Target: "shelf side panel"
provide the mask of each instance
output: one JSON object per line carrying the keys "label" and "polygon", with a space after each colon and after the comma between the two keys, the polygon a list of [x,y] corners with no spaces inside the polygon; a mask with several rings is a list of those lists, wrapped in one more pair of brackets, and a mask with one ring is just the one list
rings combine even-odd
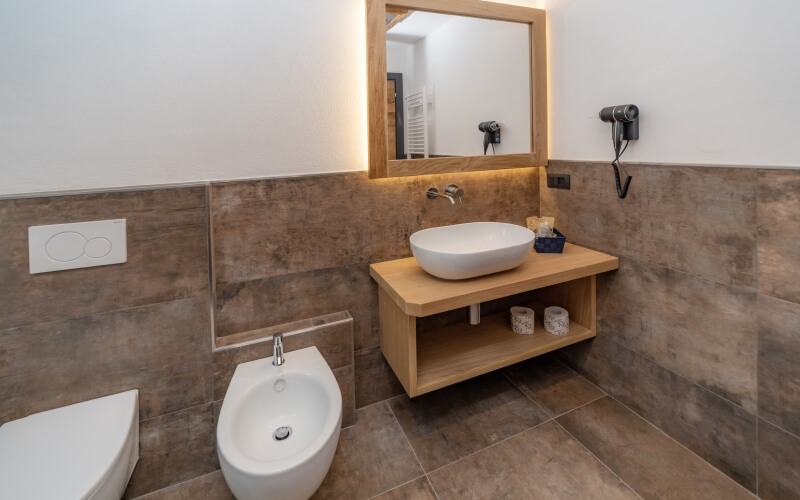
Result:
{"label": "shelf side panel", "polygon": [[417,388],[416,318],[405,314],[385,291],[379,287],[379,296],[380,338],[381,350],[385,358],[408,394],[415,395]]}
{"label": "shelf side panel", "polygon": [[551,286],[537,291],[538,300],[542,305],[541,317],[543,318],[543,308],[549,306],[558,306],[567,310],[571,321],[580,325],[596,334],[596,295],[595,288],[596,276],[592,275],[587,277]]}

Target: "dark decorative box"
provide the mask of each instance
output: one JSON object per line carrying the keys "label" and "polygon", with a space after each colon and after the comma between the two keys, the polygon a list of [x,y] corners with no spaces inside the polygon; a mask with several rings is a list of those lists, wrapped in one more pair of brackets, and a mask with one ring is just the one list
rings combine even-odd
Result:
{"label": "dark decorative box", "polygon": [[538,253],[562,253],[566,241],[566,237],[561,232],[554,228],[553,230],[554,236],[552,237],[536,237],[534,244],[534,250]]}

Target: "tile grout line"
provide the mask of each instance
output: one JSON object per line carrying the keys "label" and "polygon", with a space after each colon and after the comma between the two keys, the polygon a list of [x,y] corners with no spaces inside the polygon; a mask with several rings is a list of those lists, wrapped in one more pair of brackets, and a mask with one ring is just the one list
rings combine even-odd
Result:
{"label": "tile grout line", "polygon": [[566,415],[580,409],[593,403],[605,397],[610,397],[610,395],[604,392],[602,395],[595,398],[574,408],[564,412],[553,418],[553,420],[557,420],[556,419]]}
{"label": "tile grout line", "polygon": [[449,463],[441,466],[426,473],[426,475],[431,474],[467,459],[491,448],[499,445],[511,439],[533,430],[545,424],[554,420],[551,418],[517,433],[507,437],[480,450],[471,453]]}
{"label": "tile grout line", "polygon": [[[757,417],[756,413],[747,409],[740,404],[735,402],[724,396],[717,393],[706,387],[671,369],[664,366],[660,363],[648,356],[630,347],[611,336],[603,334],[602,337],[616,344],[620,347],[642,358],[660,368],[679,378],[686,383],[699,389],[704,392],[712,395],[724,401],[749,414]],[[580,372],[576,372],[580,375],[583,376]],[[597,383],[596,385],[602,389]]]}
{"label": "tile grout line", "polygon": [[380,496],[411,483],[417,480],[426,476],[423,474],[407,481],[403,483],[399,484],[368,498],[368,500],[372,500]]}
{"label": "tile grout line", "polygon": [[[549,418],[548,420],[554,419],[550,412],[544,408],[537,402],[524,390],[503,370],[502,376],[516,389],[527,399],[532,403],[538,408],[542,410]],[[543,421],[539,424],[544,423]]]}
{"label": "tile grout line", "polygon": [[159,306],[170,303],[207,297],[207,293],[198,293],[184,295],[169,299],[159,299],[154,302],[150,302],[94,312],[90,312],[77,316],[66,317],[38,322],[22,324],[0,329],[0,333],[10,330],[18,329],[42,325],[48,325],[65,322],[81,320],[103,315],[124,312],[154,306]]}
{"label": "tile grout line", "polygon": [[425,478],[427,483],[430,487],[434,494],[437,500],[441,499],[435,487],[427,474],[425,474]]}
{"label": "tile grout line", "polygon": [[532,396],[529,395],[523,390],[509,377],[505,373],[502,375],[506,376],[507,380],[519,390],[532,402],[538,407],[542,409],[550,418],[550,420],[553,420],[592,403],[606,396],[610,396],[604,390],[567,366],[568,369],[572,370],[575,374],[588,382],[602,392],[601,395],[576,407],[561,413],[557,415],[553,415],[534,400]]}
{"label": "tile grout line", "polygon": [[633,409],[629,407],[611,395],[609,395],[610,398],[631,412],[657,431],[700,460],[731,481],[736,485],[752,496],[757,497],[755,494],[730,476],[722,471],[692,450],[676,439],[645,418]]}
{"label": "tile grout line", "polygon": [[389,407],[390,412],[410,449],[423,473],[423,477],[427,474],[424,467],[421,462],[408,437],[405,431],[399,421],[391,405],[387,399],[385,404]]}
{"label": "tile grout line", "polygon": [[623,484],[634,494],[639,498],[643,500],[643,497],[632,487],[628,483],[618,476],[616,472],[611,469],[610,466],[603,461],[584,445],[584,443],[571,433],[554,418],[554,422],[583,448],[608,471]]}

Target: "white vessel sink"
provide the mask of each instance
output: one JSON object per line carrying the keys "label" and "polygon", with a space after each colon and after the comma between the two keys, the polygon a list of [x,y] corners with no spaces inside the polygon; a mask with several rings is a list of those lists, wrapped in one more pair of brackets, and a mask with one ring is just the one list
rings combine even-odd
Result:
{"label": "white vessel sink", "polygon": [[475,277],[511,269],[521,264],[531,252],[535,237],[534,233],[525,227],[513,224],[494,222],[475,222],[431,228],[413,233],[410,238],[411,250],[419,265],[427,272],[439,278],[455,280]]}

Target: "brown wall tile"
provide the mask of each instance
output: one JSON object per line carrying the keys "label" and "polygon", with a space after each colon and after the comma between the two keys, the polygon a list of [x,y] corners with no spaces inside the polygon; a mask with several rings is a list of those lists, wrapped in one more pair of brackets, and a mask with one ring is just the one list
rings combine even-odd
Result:
{"label": "brown wall tile", "polygon": [[[332,370],[353,365],[353,344],[352,319],[345,313],[336,313],[319,319],[325,322],[312,327],[307,324],[317,322],[310,319],[299,323],[297,333],[285,330],[283,339],[285,352],[289,352],[311,346],[316,346]],[[219,400],[223,398],[237,365],[242,363],[273,356],[273,342],[269,340],[241,346],[235,346],[215,351],[213,357],[214,399]]]}
{"label": "brown wall tile", "polygon": [[377,325],[377,286],[370,277],[367,263],[362,263],[301,273],[277,276],[272,278],[217,286],[216,319],[217,333],[219,337],[348,310],[354,318],[354,337],[357,350],[362,344],[371,347],[378,344],[378,335],[373,325]]}
{"label": "brown wall tile", "polygon": [[627,347],[653,360],[663,366],[754,412],[757,404],[756,380],[757,360],[756,293],[712,282],[680,272],[622,257],[619,270],[599,276],[597,293],[598,331],[613,338]]}
{"label": "brown wall tile", "polygon": [[356,407],[360,408],[404,393],[404,389],[381,353],[380,348],[363,349],[355,352],[355,375]]}
{"label": "brown wall tile", "polygon": [[632,351],[599,334],[594,340],[573,345],[558,351],[558,356],[627,406],[750,490],[755,491],[756,475],[756,417],[738,406],[694,384]]}
{"label": "brown wall tile", "polygon": [[759,359],[758,372],[759,416],[795,434],[800,436],[800,361],[800,305],[760,295],[758,301]]}
{"label": "brown wall tile", "polygon": [[[208,282],[206,196],[205,187],[194,187],[9,200],[0,200],[0,225],[3,229],[3,238],[0,244],[0,281],[3,285],[3,299],[0,303],[0,329],[85,316],[113,310],[190,297],[206,293]],[[29,275],[27,230],[29,226],[111,219],[127,218],[127,262],[123,264]]]}
{"label": "brown wall tile", "polygon": [[200,297],[111,312],[80,318],[16,328],[0,331],[0,421],[12,420],[33,413],[135,388],[140,390],[140,419],[145,420],[191,406],[212,401],[212,382],[209,368],[211,361],[211,344],[207,299]]}
{"label": "brown wall tile", "polygon": [[628,253],[642,260],[706,278],[718,282],[748,289],[756,289],[756,235],[753,229],[756,225],[756,184],[758,172],[754,169],[738,168],[648,165],[638,167],[629,196],[633,211],[628,212],[627,227]]}
{"label": "brown wall tile", "polygon": [[571,174],[571,190],[549,189],[542,180],[542,214],[556,216],[556,225],[571,241],[704,277],[713,281],[745,288],[756,288],[755,236],[757,171],[753,169],[636,164],[626,164],[624,168],[633,178],[628,196],[623,201],[617,197],[612,168],[606,162],[570,162],[553,160],[542,174],[563,172]]}
{"label": "brown wall tile", "polygon": [[140,422],[140,458],[127,489],[125,497],[131,498],[155,491],[180,482],[210,473],[218,468],[214,462],[216,451],[214,437],[214,424],[212,404],[208,403]]}
{"label": "brown wall tile", "polygon": [[[539,209],[537,168],[428,176],[420,177],[370,180],[365,173],[333,174],[212,184],[211,208],[214,238],[216,283],[234,283],[339,266],[385,260],[410,255],[408,239],[411,233],[424,227],[477,220],[504,220],[524,224],[526,217]],[[465,190],[464,203],[453,206],[442,200],[428,200],[425,195],[426,188],[435,186],[442,190],[448,183],[456,183]]]}
{"label": "brown wall tile", "polygon": [[[541,215],[555,217],[555,226],[566,236],[568,241],[620,255],[627,255],[626,236],[626,214],[630,207],[630,201],[618,200],[616,192],[611,164],[588,162],[567,162],[551,160],[547,168],[540,169]],[[571,175],[571,190],[549,189],[546,184],[547,173],[566,173]],[[633,176],[638,177],[638,169],[631,168]],[[632,184],[631,191],[636,190],[636,185]]]}
{"label": "brown wall tile", "polygon": [[759,469],[758,493],[760,498],[766,500],[782,500],[796,498],[800,498],[800,438],[785,432],[763,420],[759,419]]}
{"label": "brown wall tile", "polygon": [[334,375],[339,385],[342,397],[342,420],[341,427],[344,428],[356,424],[355,388],[354,377],[354,365],[348,365],[333,370]]}
{"label": "brown wall tile", "polygon": [[787,169],[785,170],[760,170],[758,181],[758,262],[759,270],[758,288],[761,293],[800,304],[800,246],[797,241],[797,236],[800,232],[800,169]]}

